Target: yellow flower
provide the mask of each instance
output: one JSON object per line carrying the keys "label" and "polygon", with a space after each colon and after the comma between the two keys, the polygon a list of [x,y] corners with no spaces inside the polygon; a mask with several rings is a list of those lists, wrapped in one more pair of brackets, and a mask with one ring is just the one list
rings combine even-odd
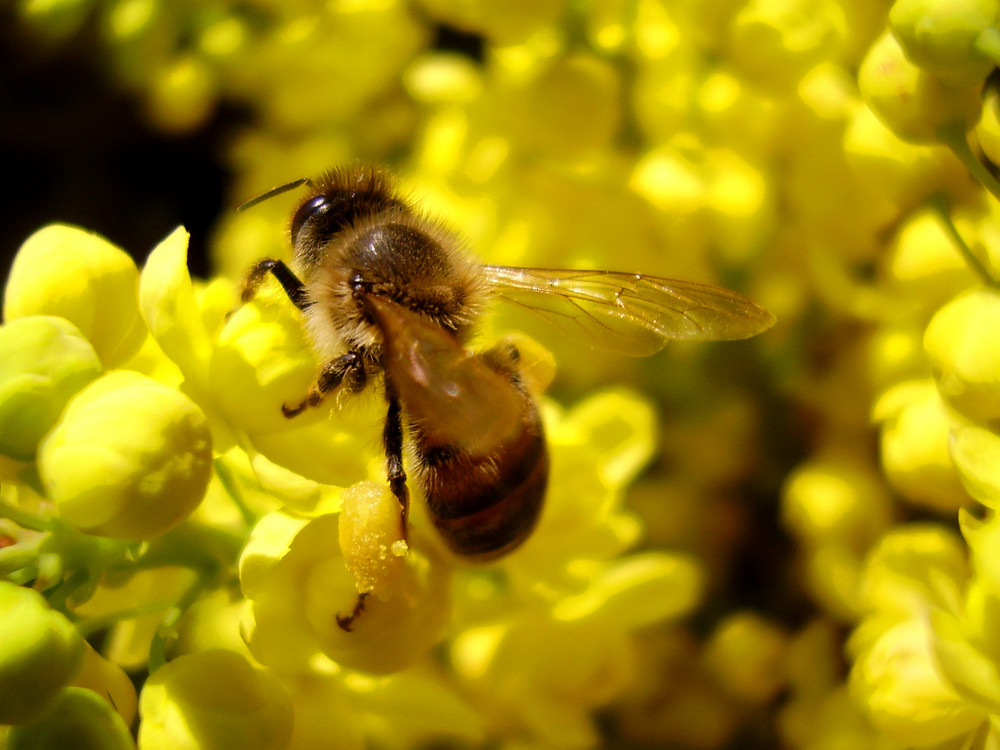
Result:
{"label": "yellow flower", "polygon": [[899,623],[886,630],[857,657],[851,675],[851,689],[855,699],[864,705],[870,719],[886,736],[903,745],[914,747],[929,747],[954,737],[971,733],[985,718],[985,712],[969,703],[953,689],[938,667],[933,650],[933,634],[925,620],[911,619]]}
{"label": "yellow flower", "polygon": [[25,241],[15,257],[5,289],[3,314],[6,321],[30,315],[47,315],[65,318],[75,325],[92,345],[106,368],[120,366],[138,351],[147,333],[139,314],[136,287],[138,274],[134,263],[125,252],[98,236],[74,227],[55,224],[39,230]]}
{"label": "yellow flower", "polygon": [[881,425],[882,466],[891,484],[911,501],[946,510],[954,510],[966,503],[968,499],[949,453],[949,433],[952,421],[933,383],[927,379],[899,383],[880,396],[873,408],[873,419]]}
{"label": "yellow flower", "polygon": [[924,345],[942,397],[949,405],[973,421],[995,426],[1000,425],[1000,355],[990,335],[1000,320],[1000,294],[988,287],[974,287],[961,294],[939,310],[929,324],[925,336]]}
{"label": "yellow flower", "polygon": [[[252,604],[244,627],[247,643],[255,658],[278,671],[307,673],[315,659],[322,654],[344,666],[376,673],[395,672],[425,655],[442,637],[449,612],[447,568],[441,561],[412,552],[400,559],[393,550],[387,551],[393,580],[358,580],[348,568],[345,553],[337,545],[340,517],[329,513],[306,521],[278,511],[259,520],[240,558],[240,580],[245,595]],[[350,617],[359,603],[363,606],[349,632],[337,620]],[[371,595],[359,601],[360,587],[374,586]],[[355,559],[363,551],[347,548]]]}
{"label": "yellow flower", "polygon": [[762,704],[773,698],[786,685],[787,673],[785,662],[790,638],[777,625],[751,613],[737,612],[730,616],[717,627],[707,645],[704,656],[708,668],[730,694],[741,701]]}
{"label": "yellow flower", "polygon": [[144,685],[140,699],[141,722],[138,741],[143,750],[224,750],[235,747],[251,750],[279,750],[287,746],[293,727],[293,710],[289,698],[275,678],[264,671],[253,667],[244,657],[226,650],[211,650],[182,656],[155,671]]}
{"label": "yellow flower", "polygon": [[39,447],[38,468],[48,497],[57,505],[63,518],[87,532],[129,540],[143,540],[158,536],[180,523],[203,499],[212,470],[211,436],[202,410],[185,396],[142,375],[127,371],[115,371],[98,378],[73,398],[61,418]]}
{"label": "yellow flower", "polygon": [[137,708],[137,696],[135,686],[120,666],[104,658],[87,643],[81,670],[72,683],[76,687],[86,688],[107,701],[110,706],[118,713],[126,727],[131,727],[135,721]]}

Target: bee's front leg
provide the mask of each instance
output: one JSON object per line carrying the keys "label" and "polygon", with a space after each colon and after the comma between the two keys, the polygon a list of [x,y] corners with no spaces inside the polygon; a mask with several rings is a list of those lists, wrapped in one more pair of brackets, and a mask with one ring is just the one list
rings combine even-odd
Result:
{"label": "bee's front leg", "polygon": [[283,261],[272,259],[264,259],[255,263],[244,279],[241,290],[241,301],[245,303],[253,299],[260,285],[268,274],[272,275],[279,283],[292,303],[300,310],[305,311],[311,304],[303,283],[288,267]]}

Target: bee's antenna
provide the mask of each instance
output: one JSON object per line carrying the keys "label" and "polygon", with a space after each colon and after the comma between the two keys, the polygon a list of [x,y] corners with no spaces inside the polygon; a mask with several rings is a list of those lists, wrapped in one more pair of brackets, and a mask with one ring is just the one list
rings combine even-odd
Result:
{"label": "bee's antenna", "polygon": [[289,183],[275,187],[268,191],[243,203],[236,208],[236,212],[242,212],[268,199],[280,194],[296,188],[304,184],[311,184],[311,180],[307,177],[303,177]]}

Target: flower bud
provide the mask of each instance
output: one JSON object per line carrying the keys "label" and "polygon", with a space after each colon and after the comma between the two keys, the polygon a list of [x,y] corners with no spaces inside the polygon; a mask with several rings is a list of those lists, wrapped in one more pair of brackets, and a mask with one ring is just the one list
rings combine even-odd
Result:
{"label": "flower bud", "polygon": [[0,328],[0,453],[22,461],[33,461],[39,440],[54,424],[68,400],[101,373],[101,363],[95,351],[76,326],[63,318],[44,316],[31,316],[13,320]]}
{"label": "flower bud", "polygon": [[782,491],[782,519],[785,526],[802,542],[812,545],[831,543],[844,544],[853,549],[862,549],[886,529],[891,519],[891,501],[875,470],[864,462],[845,455],[814,456],[800,465],[787,475]]}
{"label": "flower bud", "polygon": [[120,666],[104,658],[87,643],[81,671],[73,681],[73,686],[87,689],[104,699],[120,715],[126,726],[131,726],[135,718],[137,706],[136,688]]}
{"label": "flower bud", "polygon": [[47,493],[65,519],[86,532],[129,540],[145,540],[158,536],[182,521],[202,500],[210,478],[212,466],[211,440],[206,418],[199,407],[182,394],[136,372],[115,371],[98,378],[71,400],[59,422],[41,443],[38,453],[38,470]]}
{"label": "flower bud", "polygon": [[873,410],[873,419],[881,424],[881,460],[886,476],[895,489],[911,501],[952,512],[968,500],[949,454],[949,431],[951,424],[944,405],[929,379],[902,383],[892,388],[879,398]]}
{"label": "flower bud", "polygon": [[970,419],[996,429],[1000,426],[1000,342],[994,340],[1000,328],[1000,294],[990,288],[978,287],[969,290],[950,301],[935,314],[927,328],[924,339],[924,346],[942,398],[953,408]]}
{"label": "flower bud", "polygon": [[212,113],[218,91],[215,69],[198,55],[180,54],[159,68],[154,75],[149,89],[148,114],[155,125],[167,132],[178,133],[192,131],[203,123]]}
{"label": "flower bud", "polygon": [[121,717],[103,697],[88,689],[71,687],[60,692],[57,701],[50,711],[31,723],[14,727],[7,738],[6,750],[64,750],[69,747],[78,750],[134,750],[135,744],[128,728]]}
{"label": "flower bud", "polygon": [[1000,436],[995,432],[976,425],[963,425],[953,430],[951,441],[951,455],[963,484],[971,496],[985,505],[995,510],[1000,504]]}
{"label": "flower bud", "polygon": [[907,56],[916,65],[957,85],[982,83],[996,63],[977,49],[978,40],[985,34],[994,33],[1000,10],[997,0],[951,0],[944,2],[937,0],[896,0],[891,7],[889,18],[890,27]]}
{"label": "flower bud", "polygon": [[75,676],[80,669],[84,654],[84,640],[72,624],[60,613],[50,609],[44,597],[35,590],[0,580],[0,724],[19,724],[33,720],[47,711],[57,699],[60,692]]}
{"label": "flower bud", "polygon": [[786,678],[784,661],[789,644],[789,636],[781,628],[759,616],[748,612],[736,612],[722,622],[713,634],[705,652],[706,664],[727,692],[743,701],[762,704],[771,699],[784,686]]}
{"label": "flower bud", "polygon": [[931,143],[940,141],[944,135],[953,130],[964,132],[975,125],[981,113],[980,85],[953,86],[916,66],[909,60],[893,35],[887,32],[873,44],[861,65],[858,75],[859,90],[865,102],[898,138],[913,143]]}
{"label": "flower bud", "polygon": [[36,232],[24,242],[14,259],[6,286],[3,313],[6,321],[31,315],[50,315],[63,317],[74,323],[91,343],[107,369],[120,365],[138,351],[146,335],[146,327],[139,313],[137,292],[138,272],[133,260],[123,251],[97,235],[71,226],[52,224]]}
{"label": "flower bud", "polygon": [[293,707],[281,684],[267,672],[254,668],[245,657],[230,651],[216,649],[181,656],[165,665],[152,674],[143,688],[140,699],[139,745],[145,750],[275,750],[285,747],[290,739],[293,721]]}

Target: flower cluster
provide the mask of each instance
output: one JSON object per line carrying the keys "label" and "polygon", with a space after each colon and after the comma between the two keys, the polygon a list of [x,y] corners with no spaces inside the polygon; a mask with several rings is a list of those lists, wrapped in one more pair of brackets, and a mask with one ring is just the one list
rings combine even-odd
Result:
{"label": "flower cluster", "polygon": [[[127,255],[96,235],[56,224],[36,232],[18,252],[6,289],[2,346],[5,435],[0,563],[6,577],[1,604],[0,692],[10,747],[51,747],[37,739],[86,732],[103,737],[94,747],[129,748],[137,698],[130,682],[120,698],[121,667],[151,671],[139,698],[138,743],[143,748],[357,747],[374,739],[475,738],[566,730],[586,744],[596,733],[588,712],[619,694],[640,659],[630,633],[688,612],[699,599],[703,578],[697,562],[685,554],[649,551],[620,557],[638,539],[638,521],[622,507],[623,489],[652,454],[656,430],[649,404],[625,390],[599,392],[567,412],[545,403],[554,474],[545,518],[523,550],[507,562],[481,569],[457,565],[431,535],[418,509],[405,536],[396,500],[386,487],[376,440],[381,408],[374,398],[288,421],[280,405],[302,397],[316,369],[292,305],[275,294],[240,308],[230,282],[193,283],[186,269],[186,234],[178,229],[153,250],[140,273]],[[350,633],[337,624],[364,594],[363,613]],[[90,649],[81,635],[107,631],[104,656]],[[526,355],[538,347],[525,339],[521,348]]]}
{"label": "flower cluster", "polygon": [[[1000,655],[992,619],[1000,592],[993,538],[1000,487],[1000,365],[991,321],[1000,321],[1000,185],[1000,93],[992,73],[1000,52],[1000,5],[994,0],[823,0],[462,2],[458,0],[337,0],[329,3],[24,0],[19,15],[42,44],[57,44],[83,26],[98,30],[110,76],[142,100],[153,126],[171,133],[198,128],[220,104],[235,103],[251,115],[226,152],[234,202],[340,163],[389,162],[428,213],[444,216],[490,264],[626,269],[735,286],[777,314],[778,327],[746,344],[677,346],[647,361],[598,356],[505,309],[479,326],[483,349],[514,328],[527,373],[538,389],[552,456],[552,484],[539,528],[521,549],[488,567],[463,565],[442,549],[418,501],[403,530],[377,445],[385,405],[371,393],[285,420],[280,405],[302,401],[317,368],[294,307],[268,283],[252,303],[238,305],[236,280],[260,257],[289,257],[282,234],[291,194],[220,219],[212,249],[215,275],[205,282],[189,278],[183,230],[169,235],[138,269],[121,250],[79,228],[46,226],[22,245],[6,285],[0,343],[0,635],[0,716],[10,748],[57,747],[67,732],[105,748],[355,748],[370,746],[594,747],[609,735],[618,746],[991,747],[999,742]],[[360,611],[351,633],[337,623]]]}

